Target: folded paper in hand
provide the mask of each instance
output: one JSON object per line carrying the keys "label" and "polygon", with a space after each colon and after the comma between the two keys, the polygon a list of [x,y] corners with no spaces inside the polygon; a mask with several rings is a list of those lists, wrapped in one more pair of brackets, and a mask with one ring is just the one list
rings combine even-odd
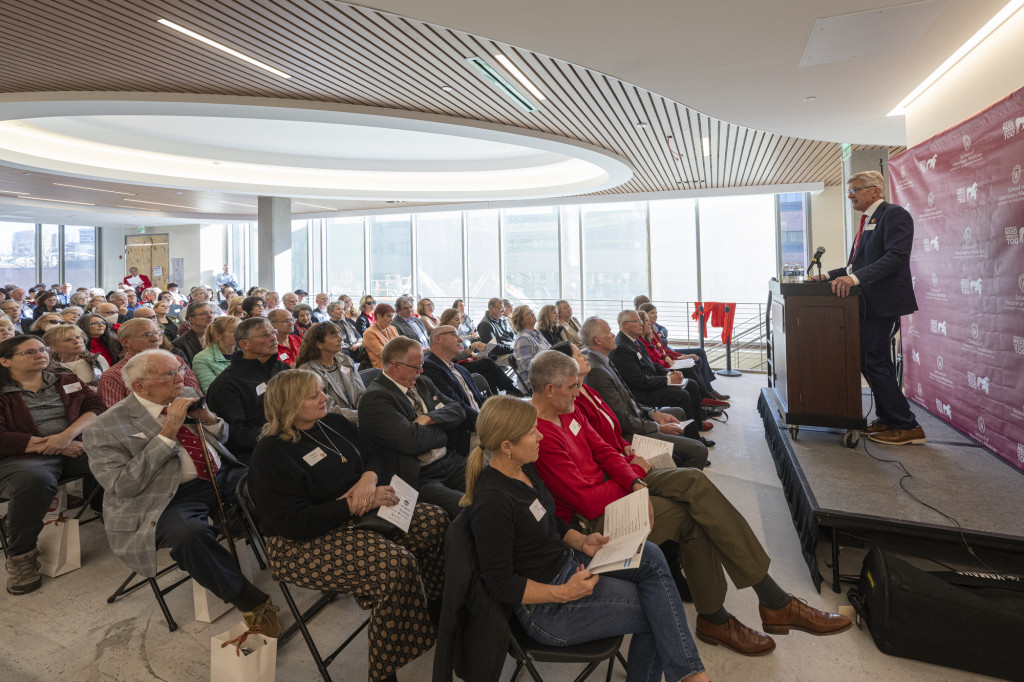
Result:
{"label": "folded paper in hand", "polygon": [[692,358],[683,358],[675,360],[671,368],[673,370],[678,370],[685,369],[693,367],[695,363]]}
{"label": "folded paper in hand", "polygon": [[635,455],[640,456],[650,464],[653,470],[675,468],[676,464],[672,456],[674,447],[672,443],[640,435],[635,435],[632,442],[632,449]]}
{"label": "folded paper in hand", "polygon": [[378,508],[377,514],[378,518],[383,519],[392,523],[404,532],[408,532],[418,496],[418,491],[395,475],[389,484],[394,490],[398,498],[398,503],[392,506],[382,506]]}
{"label": "folded paper in hand", "polygon": [[605,510],[604,521],[604,534],[612,539],[594,555],[587,568],[590,572],[596,574],[637,567],[643,554],[644,544],[651,531],[649,512],[649,494],[647,488],[642,488],[608,505]]}

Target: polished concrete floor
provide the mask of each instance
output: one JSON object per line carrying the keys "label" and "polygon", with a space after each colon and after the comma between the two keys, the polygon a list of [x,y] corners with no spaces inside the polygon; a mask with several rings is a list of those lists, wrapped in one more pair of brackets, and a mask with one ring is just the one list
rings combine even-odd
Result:
{"label": "polished concrete floor", "polygon": [[[170,633],[151,593],[144,589],[107,605],[106,598],[129,572],[109,551],[100,522],[82,526],[82,568],[53,580],[44,578],[42,590],[17,598],[0,591],[0,682],[67,680],[76,682],[147,681],[188,682],[209,679],[209,638],[231,628],[240,617],[232,610],[212,624],[194,621],[192,589],[186,584],[166,597],[180,628]],[[751,374],[736,378],[718,378],[717,389],[733,396],[729,424],[718,424],[709,435],[717,441],[708,474],[745,516],[773,559],[770,574],[785,588],[818,608],[833,609],[849,603],[825,585],[820,595],[815,592],[799,552],[797,540],[764,437],[756,402],[765,375]],[[831,637],[816,637],[799,633],[776,637],[777,649],[770,655],[753,659],[698,642],[700,653],[712,680],[798,680],[898,680],[902,682],[988,679],[958,671],[881,654],[864,627]],[[343,598],[328,607],[314,623],[314,636],[327,643],[339,642],[364,617],[351,598]],[[278,652],[277,679],[285,682],[317,679],[317,672],[301,639],[292,640]],[[361,635],[329,668],[334,680],[366,680],[366,638]],[[750,589],[729,592],[725,606],[746,624],[759,626],[756,597]],[[429,680],[433,656],[430,652],[398,672],[402,682]],[[573,680],[578,671],[577,666],[538,665],[549,681]],[[859,573],[858,552],[844,551],[843,574]],[[280,593],[265,572],[257,582],[280,602]],[[686,607],[692,630],[695,614],[691,604]],[[624,680],[624,672],[617,668],[613,680]],[[503,679],[509,678],[513,665],[507,664]],[[309,602],[313,593],[300,593]]]}

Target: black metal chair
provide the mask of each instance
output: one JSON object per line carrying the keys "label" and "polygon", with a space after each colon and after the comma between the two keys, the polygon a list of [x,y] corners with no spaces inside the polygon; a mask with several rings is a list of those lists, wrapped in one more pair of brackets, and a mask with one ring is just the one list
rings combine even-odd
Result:
{"label": "black metal chair", "polygon": [[610,682],[616,657],[625,669],[628,665],[620,652],[623,636],[611,637],[566,647],[549,646],[538,643],[529,637],[516,618],[512,615],[509,619],[511,634],[509,653],[516,661],[516,666],[510,681],[515,682],[524,666],[535,682],[544,682],[534,664],[536,662],[567,663],[586,663],[584,670],[575,678],[574,682],[584,682],[602,662],[608,660],[608,665],[605,680]]}
{"label": "black metal chair", "polygon": [[[294,618],[294,623],[282,632],[277,645],[281,646],[297,632],[301,633],[324,682],[332,682],[327,668],[333,661],[355,638],[369,623],[369,617],[332,652],[326,657],[322,656],[307,627],[307,623],[329,603],[342,593],[332,591],[324,594],[305,611],[299,609],[286,583],[274,574],[286,602]],[[236,491],[236,499],[242,513],[243,520],[248,527],[249,535],[255,538],[254,548],[258,546],[264,558],[267,558],[265,540],[259,529],[255,508],[248,486],[248,472],[239,479]]]}
{"label": "black metal chair", "polygon": [[489,397],[495,394],[488,381],[483,375],[476,373],[470,373],[476,387],[485,397]]}
{"label": "black metal chair", "polygon": [[[78,509],[77,513],[70,517],[71,519],[80,520],[85,511],[90,508],[91,503],[102,490],[101,486],[96,484],[83,500],[81,505]],[[6,558],[8,555],[8,545],[6,515],[0,518],[0,547]],[[62,487],[67,484],[86,479],[86,473],[74,476],[63,478],[58,480],[58,487]],[[102,518],[98,513],[94,516],[80,522],[80,525]],[[0,503],[10,501],[5,498],[0,498]]]}
{"label": "black metal chair", "polygon": [[364,385],[367,386],[381,374],[381,369],[371,367],[371,368],[359,370],[360,377]]}

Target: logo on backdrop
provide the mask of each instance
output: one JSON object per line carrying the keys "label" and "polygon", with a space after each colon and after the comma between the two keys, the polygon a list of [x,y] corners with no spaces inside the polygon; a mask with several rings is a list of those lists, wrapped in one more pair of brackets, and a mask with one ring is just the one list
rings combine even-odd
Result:
{"label": "logo on backdrop", "polygon": [[1014,226],[1004,228],[1005,237],[1008,245],[1016,245],[1024,243],[1024,227],[1018,228]]}
{"label": "logo on backdrop", "polygon": [[985,422],[983,416],[978,416],[977,423],[978,429],[980,433],[985,433],[986,427]]}
{"label": "logo on backdrop", "polygon": [[932,287],[934,288],[938,288],[938,281],[937,274],[933,272],[932,274],[931,272],[931,279]]}
{"label": "logo on backdrop", "polygon": [[916,276],[912,276],[912,289],[916,289]]}
{"label": "logo on backdrop", "polygon": [[1024,293],[1024,274],[1021,274],[1018,280],[1018,286],[1022,293]]}
{"label": "logo on backdrop", "polygon": [[964,227],[963,237],[965,245],[969,245],[972,240],[972,231],[970,226]]}
{"label": "logo on backdrop", "polygon": [[[919,162],[919,166],[922,173],[926,173],[930,170],[935,170],[936,166],[937,158],[937,153],[930,158],[924,161]],[[901,165],[901,176],[906,174]]]}
{"label": "logo on backdrop", "polygon": [[1024,463],[1024,444],[1018,442],[1017,446],[1017,450],[1018,458],[1019,462]]}
{"label": "logo on backdrop", "polygon": [[972,322],[970,327],[971,335],[972,339],[978,340],[979,336],[979,327],[977,322]]}
{"label": "logo on backdrop", "polygon": [[1019,355],[1024,355],[1024,337],[1018,336],[1013,336],[1013,343],[1015,352]]}
{"label": "logo on backdrop", "polygon": [[916,391],[919,398],[924,396],[923,395],[923,389],[922,385],[919,381],[916,386]]}
{"label": "logo on backdrop", "polygon": [[975,295],[982,296],[983,279],[979,278],[975,280],[972,280],[965,278],[961,280],[961,293],[965,295]]}
{"label": "logo on backdrop", "polygon": [[912,360],[915,364],[920,365],[920,355],[918,351],[916,350],[912,350]]}
{"label": "logo on backdrop", "polygon": [[967,376],[968,380],[968,384],[971,389],[982,391],[987,395],[989,394],[990,381],[989,377],[978,377],[974,372],[968,372]]}
{"label": "logo on backdrop", "polygon": [[1024,131],[1024,116],[1016,118],[1016,121],[1012,120],[1003,121],[1002,128],[1004,136],[1004,140],[1010,139],[1018,132]]}
{"label": "logo on backdrop", "polygon": [[965,153],[970,151],[971,143],[971,138],[967,135],[963,135],[962,140]]}
{"label": "logo on backdrop", "polygon": [[937,398],[935,402],[936,406],[936,412],[940,415],[945,415],[947,418],[952,419],[951,408],[950,404],[943,404],[940,399]]}
{"label": "logo on backdrop", "polygon": [[939,252],[939,236],[937,235],[930,238],[924,237],[923,242],[925,252],[931,252],[929,251]]}
{"label": "logo on backdrop", "polygon": [[932,333],[939,334],[946,336],[947,334],[947,324],[945,320],[940,322],[933,319],[930,322],[930,329]]}
{"label": "logo on backdrop", "polygon": [[970,200],[973,201],[977,200],[977,194],[979,185],[975,181],[972,186],[957,188],[957,200],[960,205],[966,203]]}
{"label": "logo on backdrop", "polygon": [[929,208],[933,207],[934,203],[934,194],[930,191],[927,198]]}
{"label": "logo on backdrop", "polygon": [[943,369],[944,361],[942,356],[941,355],[936,357],[936,363],[937,369],[941,372]]}
{"label": "logo on backdrop", "polygon": [[1022,171],[1021,166],[1018,162],[1013,169],[1012,174],[1012,180],[1014,184],[1019,184],[1021,179]]}

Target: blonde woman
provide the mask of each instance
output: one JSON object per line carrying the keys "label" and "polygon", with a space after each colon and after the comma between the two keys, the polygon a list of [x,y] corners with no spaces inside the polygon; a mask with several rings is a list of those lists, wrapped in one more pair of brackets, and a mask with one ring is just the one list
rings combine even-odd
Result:
{"label": "blonde woman", "polygon": [[[443,538],[449,521],[439,506],[416,503],[408,533],[376,517],[376,509],[399,502],[391,486],[379,485],[387,467],[379,455],[367,448],[356,427],[340,415],[329,413],[321,379],[313,372],[297,369],[279,373],[268,382],[263,405],[267,421],[250,461],[249,484],[267,542],[269,563],[276,577],[289,583],[318,591],[337,591],[354,595],[362,606],[372,609],[368,631],[368,679],[372,682],[393,681],[397,669],[430,649],[436,636],[422,592],[432,601],[439,599],[443,588]],[[311,465],[308,455],[317,449],[326,455]]]}
{"label": "blonde woman", "polygon": [[557,309],[554,305],[545,305],[541,307],[538,316],[537,327],[541,332],[550,345],[570,340],[566,334],[563,327],[559,321]]}
{"label": "blonde woman", "polygon": [[520,382],[527,392],[532,391],[529,380],[529,367],[534,356],[541,352],[550,348],[550,344],[542,333],[535,328],[537,318],[530,307],[526,305],[520,305],[512,312],[510,320],[513,328],[517,333],[513,344],[514,356],[518,366],[517,370]]}
{"label": "blonde woman", "polygon": [[237,318],[229,315],[225,315],[215,319],[205,330],[203,340],[204,349],[195,355],[192,360],[192,369],[204,394],[208,391],[209,386],[230,364],[230,359],[235,350],[234,335],[235,328],[241,321]]}
{"label": "blonde woman", "polygon": [[374,321],[363,334],[363,345],[372,366],[382,370],[381,353],[384,345],[389,341],[399,335],[398,330],[391,325],[395,312],[395,308],[386,302],[377,305],[374,311]]}
{"label": "blonde woman", "polygon": [[10,319],[4,315],[0,315],[0,341],[3,341],[16,335],[16,331],[14,326]]}
{"label": "blonde woman", "polygon": [[526,631],[538,642],[561,647],[631,632],[628,682],[671,680],[704,681],[709,680],[688,629],[684,608],[670,575],[670,569],[658,546],[647,541],[639,564],[634,569],[595,575],[586,570],[592,556],[609,540],[598,534],[582,535],[557,516],[554,502],[533,465],[538,456],[541,435],[537,428],[537,412],[531,403],[507,396],[494,396],[483,405],[476,422],[481,445],[471,453],[466,470],[466,494],[460,504],[473,507],[470,522],[482,578],[492,597],[511,607]]}
{"label": "blonde woman", "polygon": [[434,315],[434,305],[431,299],[425,298],[418,302],[417,307],[417,313],[421,320],[424,324],[428,332],[440,325],[440,320]]}
{"label": "blonde woman", "polygon": [[71,325],[75,325],[83,313],[83,309],[81,307],[72,305],[63,309],[60,314],[64,321]]}
{"label": "blonde woman", "polygon": [[43,344],[50,348],[50,369],[63,368],[76,374],[82,382],[95,389],[103,372],[110,368],[103,356],[86,351],[86,335],[76,325],[58,325],[50,328],[43,336]]}
{"label": "blonde woman", "polygon": [[59,312],[48,312],[40,315],[31,325],[30,333],[40,337],[51,327],[67,324]]}

